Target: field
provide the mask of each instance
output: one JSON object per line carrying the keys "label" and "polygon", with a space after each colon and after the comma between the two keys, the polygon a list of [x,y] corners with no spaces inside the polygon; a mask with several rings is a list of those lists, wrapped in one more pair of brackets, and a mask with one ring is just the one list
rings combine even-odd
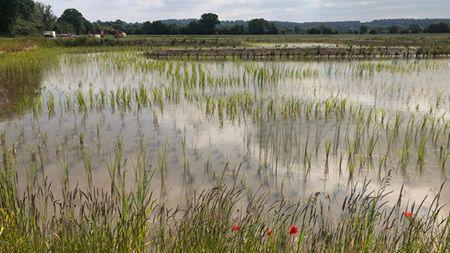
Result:
{"label": "field", "polygon": [[[31,38],[0,39],[0,252],[443,252],[450,252],[450,185],[447,180],[450,169],[450,92],[450,39],[450,35],[302,36],[137,36],[119,40],[111,38],[100,40],[84,38],[52,40]],[[427,52],[426,57],[404,55],[330,58],[302,57],[253,58],[233,57],[168,57],[156,59],[150,55],[167,50],[200,50],[299,48],[361,48],[372,50],[378,48],[415,49]]]}

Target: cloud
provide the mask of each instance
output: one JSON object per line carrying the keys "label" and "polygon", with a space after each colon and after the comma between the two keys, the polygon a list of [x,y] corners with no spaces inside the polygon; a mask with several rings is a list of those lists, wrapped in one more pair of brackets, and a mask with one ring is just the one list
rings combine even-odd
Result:
{"label": "cloud", "polygon": [[327,21],[358,20],[365,21],[386,18],[450,18],[450,0],[431,0],[427,1],[419,0],[301,0],[193,0],[40,0],[52,6],[56,15],[60,15],[66,8],[75,8],[82,12],[86,18],[92,21],[97,20],[113,20],[120,19],[130,22],[138,22],[174,18],[198,18],[202,13],[211,12],[218,14],[221,20],[249,19],[259,17],[271,20],[308,22],[309,21]]}

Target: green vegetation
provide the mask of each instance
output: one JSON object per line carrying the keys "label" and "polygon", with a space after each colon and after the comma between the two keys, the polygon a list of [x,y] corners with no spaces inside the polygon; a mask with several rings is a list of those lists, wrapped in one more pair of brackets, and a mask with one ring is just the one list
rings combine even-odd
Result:
{"label": "green vegetation", "polygon": [[450,32],[450,28],[448,24],[444,23],[439,23],[437,24],[432,24],[424,30],[426,31],[424,32],[433,33],[448,33]]}
{"label": "green vegetation", "polygon": [[[366,182],[361,190],[353,189],[344,201],[336,222],[329,216],[327,196],[319,193],[313,195],[303,202],[294,202],[283,199],[272,203],[265,194],[246,196],[244,189],[228,188],[218,186],[202,193],[190,200],[187,209],[166,210],[163,206],[157,206],[149,191],[152,173],[145,159],[145,150],[141,145],[134,170],[137,177],[130,191],[126,192],[125,172],[121,172],[121,150],[118,146],[110,180],[112,185],[109,191],[93,187],[84,192],[65,183],[62,192],[63,199],[54,202],[54,195],[48,182],[41,187],[28,190],[23,196],[18,192],[13,155],[4,148],[0,179],[2,187],[0,194],[0,246],[3,252],[60,252],[68,250],[74,252],[195,252],[200,249],[207,252],[308,252],[312,251],[329,252],[341,251],[350,252],[446,252],[449,246],[450,218],[440,218],[439,194],[433,199],[431,209],[423,214],[422,203],[402,208],[402,195],[398,196],[397,204],[390,208],[384,208],[388,194],[383,187],[378,192],[370,192]],[[249,202],[240,209],[239,201],[247,197]]]}
{"label": "green vegetation", "polygon": [[248,22],[248,33],[251,34],[279,34],[278,29],[275,25],[274,23],[271,23],[263,19],[253,19]]}
{"label": "green vegetation", "polygon": [[0,3],[0,35],[41,35],[44,30],[53,30],[56,22],[56,18],[53,14],[50,6],[30,0],[2,0]]}
{"label": "green vegetation", "polygon": [[59,32],[68,33],[81,34],[85,34],[88,32],[92,32],[92,28],[90,22],[86,20],[78,10],[74,9],[66,9],[59,19],[58,20],[59,28]]}

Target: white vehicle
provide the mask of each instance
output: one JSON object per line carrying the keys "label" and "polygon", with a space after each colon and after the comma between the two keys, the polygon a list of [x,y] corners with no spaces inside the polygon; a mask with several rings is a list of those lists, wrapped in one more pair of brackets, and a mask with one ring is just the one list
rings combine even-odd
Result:
{"label": "white vehicle", "polygon": [[43,36],[45,37],[56,38],[56,32],[54,31],[44,31]]}
{"label": "white vehicle", "polygon": [[128,35],[124,32],[116,32],[116,33],[115,37],[118,38],[122,38],[127,36]]}

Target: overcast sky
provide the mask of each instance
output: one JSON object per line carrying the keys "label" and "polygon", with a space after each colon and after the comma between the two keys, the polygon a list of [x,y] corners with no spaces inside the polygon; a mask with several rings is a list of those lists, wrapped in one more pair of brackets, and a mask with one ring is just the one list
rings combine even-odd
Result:
{"label": "overcast sky", "polygon": [[89,21],[104,20],[102,21],[119,19],[129,22],[135,22],[150,21],[173,18],[179,19],[186,18],[198,18],[202,13],[211,12],[218,14],[220,20],[247,20],[253,18],[264,18],[270,20],[307,22],[312,21],[345,21],[352,20],[369,21],[374,19],[393,18],[450,18],[450,0],[39,0],[52,6],[55,13],[58,17],[66,8],[77,8]]}

